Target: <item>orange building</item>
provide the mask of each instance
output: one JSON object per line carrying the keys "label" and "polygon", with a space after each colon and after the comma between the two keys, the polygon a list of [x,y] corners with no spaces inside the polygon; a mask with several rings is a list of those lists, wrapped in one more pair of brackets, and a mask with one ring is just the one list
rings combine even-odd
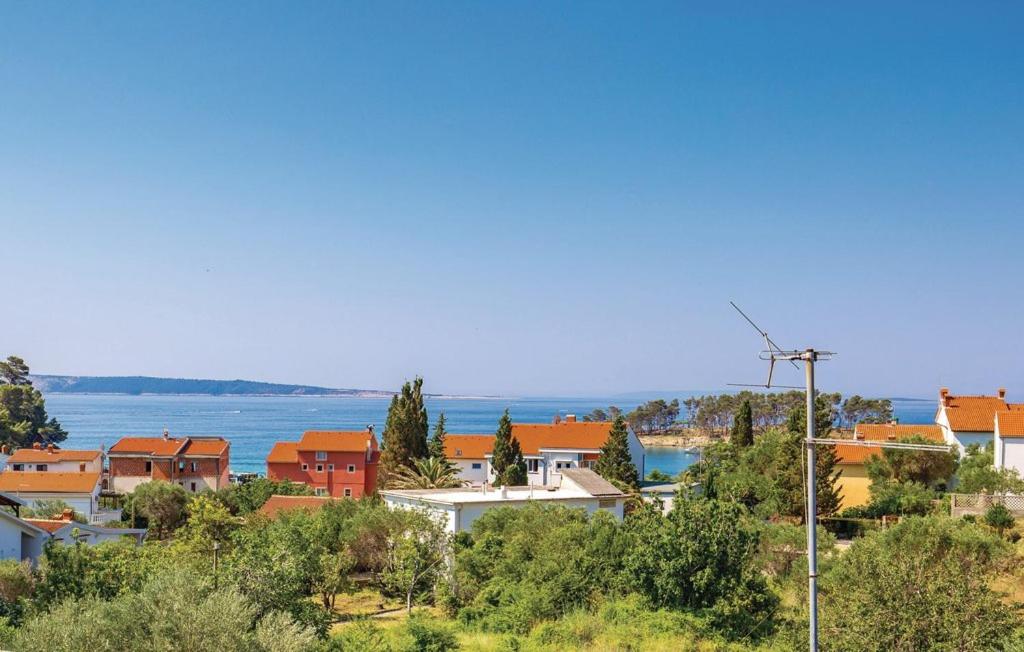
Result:
{"label": "orange building", "polygon": [[374,493],[376,487],[377,469],[380,453],[372,426],[364,431],[306,431],[298,442],[276,442],[267,458],[267,477],[272,480],[297,482],[310,485],[318,496],[345,497],[357,498]]}
{"label": "orange building", "polygon": [[154,479],[177,483],[194,493],[206,489],[218,490],[229,484],[229,441],[220,437],[191,437],[173,438],[165,431],[163,437],[125,437],[118,441],[108,452],[111,490],[121,493],[130,493],[140,484]]}
{"label": "orange building", "polygon": [[[860,506],[867,504],[870,500],[870,481],[866,468],[866,461],[873,456],[882,456],[882,448],[878,446],[852,445],[841,445],[836,445],[837,461],[841,473],[837,482],[842,497],[841,508]],[[855,428],[854,439],[870,442],[897,441],[913,437],[922,437],[930,443],[944,444],[943,433],[940,426],[931,424],[922,425],[887,424],[858,424]]]}

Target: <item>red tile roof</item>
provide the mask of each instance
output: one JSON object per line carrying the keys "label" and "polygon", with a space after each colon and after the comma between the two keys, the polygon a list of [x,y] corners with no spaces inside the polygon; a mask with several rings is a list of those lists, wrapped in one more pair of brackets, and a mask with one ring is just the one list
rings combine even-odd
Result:
{"label": "red tile roof", "polygon": [[563,421],[556,424],[512,424],[512,434],[519,442],[524,455],[540,455],[540,449],[556,449],[598,450],[605,444],[612,426],[612,422],[585,422]]}
{"label": "red tile roof", "polygon": [[259,511],[266,516],[273,518],[283,511],[287,511],[299,509],[304,509],[312,511],[324,507],[322,506],[333,499],[329,497],[313,496],[300,496],[272,495],[264,504]]}
{"label": "red tile roof", "polygon": [[74,523],[73,521],[25,518],[25,521],[52,534],[69,525]]}
{"label": "red tile roof", "polygon": [[299,442],[297,450],[305,452],[319,451],[334,452],[363,452],[376,441],[372,432],[365,431],[306,431]]}
{"label": "red tile roof", "polygon": [[486,455],[492,452],[494,440],[494,435],[456,434],[446,434],[444,442],[445,455],[448,459],[484,459]]}
{"label": "red tile roof", "polygon": [[944,409],[950,428],[954,431],[981,432],[994,432],[994,417],[996,412],[1003,412],[1011,409],[1002,396],[1006,392],[1000,389],[1000,395],[994,396],[981,395],[977,396],[956,396],[948,394],[944,388],[940,393],[940,409]]}
{"label": "red tile roof", "polygon": [[8,463],[36,463],[93,461],[101,456],[101,452],[97,450],[81,450],[55,449],[51,452],[47,449],[21,448],[14,452],[8,459]]}
{"label": "red tile roof", "polygon": [[1015,438],[1024,437],[1024,411],[1015,410],[995,414],[998,421],[998,428],[1000,437],[1011,438]]}
{"label": "red tile roof", "polygon": [[165,439],[161,437],[125,437],[112,446],[109,453],[115,454],[119,453],[166,457],[176,455],[188,442],[188,438],[171,438]]}
{"label": "red tile roof", "polygon": [[183,453],[186,456],[220,456],[227,452],[230,443],[224,438],[196,438],[188,437],[189,442]]}
{"label": "red tile roof", "polygon": [[298,442],[276,442],[273,447],[266,460],[269,463],[297,463],[298,459],[297,454]]}
{"label": "red tile roof", "polygon": [[16,495],[20,492],[31,493],[93,493],[100,480],[100,472],[70,472],[6,471],[0,474],[0,492],[12,493]]}
{"label": "red tile roof", "polygon": [[[941,427],[933,424],[920,425],[916,424],[858,424],[855,428],[855,435],[862,436],[865,441],[896,441],[917,436],[939,444],[945,443]],[[836,445],[838,464],[862,464],[873,455],[881,456],[883,448],[874,446],[841,445]]]}

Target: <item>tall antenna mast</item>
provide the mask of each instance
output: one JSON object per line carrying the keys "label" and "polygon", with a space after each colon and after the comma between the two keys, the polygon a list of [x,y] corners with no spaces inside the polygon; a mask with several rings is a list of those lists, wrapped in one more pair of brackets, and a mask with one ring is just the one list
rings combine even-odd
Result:
{"label": "tall antenna mast", "polygon": [[807,470],[806,515],[809,600],[809,639],[811,652],[818,652],[817,538],[816,533],[817,514],[816,477],[816,445],[833,445],[837,444],[941,452],[949,452],[950,446],[905,443],[901,442],[883,442],[821,438],[816,438],[815,425],[815,363],[820,360],[830,360],[836,353],[809,348],[802,350],[783,350],[734,303],[729,303],[757,330],[765,342],[766,350],[761,352],[760,358],[769,362],[768,381],[762,386],[771,389],[774,366],[777,361],[788,361],[798,369],[797,360],[804,361],[807,418],[805,446]]}

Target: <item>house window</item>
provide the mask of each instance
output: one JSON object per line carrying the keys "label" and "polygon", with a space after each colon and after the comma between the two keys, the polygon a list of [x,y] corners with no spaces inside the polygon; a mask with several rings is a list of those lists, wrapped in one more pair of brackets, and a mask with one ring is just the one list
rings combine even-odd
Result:
{"label": "house window", "polygon": [[319,461],[326,461],[327,457],[327,453],[324,451],[317,451],[316,454],[316,460]]}
{"label": "house window", "polygon": [[528,473],[537,473],[539,469],[539,464],[540,460],[533,459],[526,460],[527,468]]}
{"label": "house window", "polygon": [[150,461],[146,461],[145,464],[145,472],[147,473],[151,473],[152,471],[152,462]]}
{"label": "house window", "polygon": [[24,469],[24,464],[13,464],[11,468],[15,471],[23,471]]}
{"label": "house window", "polygon": [[197,462],[193,461],[190,465],[191,472],[195,473],[196,471],[197,473]]}
{"label": "house window", "polygon": [[79,472],[85,472],[86,470],[86,464],[84,463],[80,463],[79,466]]}
{"label": "house window", "polygon": [[193,494],[196,490],[196,484],[195,482],[191,482],[190,485],[190,489]]}
{"label": "house window", "polygon": [[327,489],[323,487],[317,487],[315,490],[315,494],[318,496],[324,496],[328,495]]}
{"label": "house window", "polygon": [[599,508],[616,508],[616,499],[599,499],[598,504]]}
{"label": "house window", "polygon": [[303,463],[301,466],[301,470],[304,471],[308,471],[308,464]]}
{"label": "house window", "polygon": [[321,464],[317,464],[316,467],[316,472],[323,472],[324,468],[325,467]]}
{"label": "house window", "polygon": [[355,473],[356,469],[356,465],[354,464],[348,464],[347,467],[347,472],[350,473]]}
{"label": "house window", "polygon": [[344,491],[344,496],[347,497],[351,497],[352,495],[352,489],[350,488],[345,488]]}
{"label": "house window", "polygon": [[594,467],[596,462],[593,460],[586,460],[581,463],[582,468],[593,469]]}
{"label": "house window", "polygon": [[48,469],[48,465],[46,464],[37,464],[36,466],[36,470],[39,471],[47,471]]}
{"label": "house window", "polygon": [[556,464],[556,470],[569,469],[573,466],[571,461],[557,461]]}
{"label": "house window", "polygon": [[333,472],[334,470],[334,464],[328,464],[328,468],[327,466],[329,472]]}
{"label": "house window", "polygon": [[482,468],[482,464],[480,463],[472,463],[472,469],[475,470],[479,470]]}
{"label": "house window", "polygon": [[186,467],[186,463],[183,459],[178,462],[178,468],[179,472],[184,472]]}

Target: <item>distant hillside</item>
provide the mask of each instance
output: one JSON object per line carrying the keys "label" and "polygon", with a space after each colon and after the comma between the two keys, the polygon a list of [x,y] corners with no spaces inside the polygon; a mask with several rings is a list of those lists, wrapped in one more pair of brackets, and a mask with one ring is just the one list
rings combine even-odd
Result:
{"label": "distant hillside", "polygon": [[271,383],[241,380],[221,380],[166,378],[139,376],[111,377],[93,376],[31,375],[31,381],[42,393],[109,394],[141,395],[146,394],[188,395],[277,396],[354,396],[359,397],[390,396],[391,392],[373,390],[329,388],[314,386]]}

